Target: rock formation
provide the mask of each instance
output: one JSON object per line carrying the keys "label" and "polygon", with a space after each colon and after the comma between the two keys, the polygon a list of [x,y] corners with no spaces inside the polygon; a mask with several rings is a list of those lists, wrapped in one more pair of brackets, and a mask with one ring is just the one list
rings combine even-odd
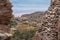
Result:
{"label": "rock formation", "polygon": [[[59,20],[60,22],[59,17],[60,13],[59,15],[60,11],[60,0],[51,0],[51,2],[50,6],[46,12],[44,13],[46,13],[44,17],[45,21],[44,19],[43,22],[41,26],[39,28],[38,33],[40,33],[39,36],[40,34],[40,39],[39,40],[60,40],[59,37],[60,37],[59,32]],[[39,39],[35,39],[37,40]]]}
{"label": "rock formation", "polygon": [[0,0],[0,40],[4,40],[5,38],[10,36],[12,34],[9,34],[10,30],[10,27],[9,29],[8,24],[12,16],[12,9],[11,11],[12,6],[10,2],[8,1],[10,0]]}

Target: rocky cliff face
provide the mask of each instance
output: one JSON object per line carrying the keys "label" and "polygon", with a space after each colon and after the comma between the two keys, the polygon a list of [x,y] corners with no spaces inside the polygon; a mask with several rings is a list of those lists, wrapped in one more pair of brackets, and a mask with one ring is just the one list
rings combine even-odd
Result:
{"label": "rocky cliff face", "polygon": [[44,13],[46,13],[44,19],[46,20],[43,20],[43,22],[41,26],[39,28],[38,33],[40,33],[39,36],[40,34],[40,39],[38,40],[59,40],[58,36],[59,34],[58,28],[59,30],[58,26],[60,25],[58,25],[59,21],[58,23],[60,11],[60,0],[51,0],[51,2],[50,6],[46,12]]}
{"label": "rocky cliff face", "polygon": [[9,23],[10,19],[12,16],[12,12],[11,7],[12,7],[11,3],[7,0],[0,0],[0,24],[8,25],[7,24]]}
{"label": "rocky cliff face", "polygon": [[[10,0],[0,0],[0,38],[3,36],[4,37],[6,37],[6,35],[9,36],[10,27],[9,29],[8,24],[12,16],[12,12],[11,8],[12,6],[10,2],[8,1]],[[4,38],[3,37],[3,39],[4,39]],[[0,39],[0,40],[1,40],[2,39]]]}
{"label": "rocky cliff face", "polygon": [[[7,26],[12,16],[12,12],[11,7],[12,7],[11,3],[7,0],[0,0],[0,25],[5,25],[6,27],[4,28],[9,28]],[[0,27],[0,29],[5,31],[6,30],[2,29],[4,27]]]}

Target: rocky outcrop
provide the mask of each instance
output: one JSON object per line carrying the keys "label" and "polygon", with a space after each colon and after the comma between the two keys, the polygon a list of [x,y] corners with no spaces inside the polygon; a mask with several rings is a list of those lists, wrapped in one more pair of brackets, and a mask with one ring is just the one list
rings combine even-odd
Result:
{"label": "rocky outcrop", "polygon": [[[59,30],[58,26],[60,25],[58,25],[59,21],[57,20],[59,20],[60,8],[60,0],[51,0],[51,2],[50,6],[46,12],[44,13],[46,13],[44,17],[45,20],[43,20],[42,24],[39,28],[38,33],[40,33],[39,36],[40,34],[40,39],[39,40],[59,40],[58,36],[59,34],[58,28]],[[39,39],[35,39],[37,40]]]}
{"label": "rocky outcrop", "polygon": [[[8,1],[10,0],[0,0],[0,40],[4,40],[6,38],[12,35],[8,33],[10,33],[10,29],[8,25],[9,22],[12,16],[12,9],[11,11],[12,6],[10,2]],[[3,39],[1,39],[1,38],[2,38]]]}
{"label": "rocky outcrop", "polygon": [[11,7],[12,7],[11,3],[7,0],[2,0],[4,1],[0,0],[0,24],[8,25],[7,24],[9,23],[10,19],[12,16],[12,12]]}

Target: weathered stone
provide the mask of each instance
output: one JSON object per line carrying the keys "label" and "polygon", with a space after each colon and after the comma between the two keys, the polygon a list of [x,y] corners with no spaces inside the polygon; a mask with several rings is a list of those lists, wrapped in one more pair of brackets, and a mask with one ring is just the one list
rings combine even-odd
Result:
{"label": "weathered stone", "polygon": [[2,0],[4,1],[0,1],[0,24],[8,24],[12,16],[12,15],[11,12],[12,14],[11,6],[12,8],[11,4],[12,3],[10,3],[6,0]]}
{"label": "weathered stone", "polygon": [[[11,36],[11,34],[10,34],[10,29],[8,25],[9,22],[12,16],[12,9],[11,8],[12,8],[12,6],[11,3],[9,2],[9,0],[0,0],[0,40],[5,40],[6,39],[7,40],[6,38],[7,38]],[[8,40],[9,40],[9,39]]]}
{"label": "weathered stone", "polygon": [[[60,10],[60,0],[51,0],[51,2],[50,6],[46,12],[45,17],[44,15],[45,20],[43,20],[43,22],[41,26],[39,28],[38,33],[41,33],[39,34],[41,37],[40,36],[41,40],[60,40],[60,37],[59,39],[60,35],[60,30],[59,32],[60,28],[59,30],[60,27],[57,26],[59,26],[58,23],[58,19],[60,22],[59,18]],[[58,35],[59,35],[59,36],[58,36]]]}

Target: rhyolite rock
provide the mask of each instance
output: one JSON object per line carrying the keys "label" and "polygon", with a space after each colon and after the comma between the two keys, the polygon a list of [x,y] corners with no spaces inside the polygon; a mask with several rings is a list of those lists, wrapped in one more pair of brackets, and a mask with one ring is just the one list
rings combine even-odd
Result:
{"label": "rhyolite rock", "polygon": [[2,24],[7,25],[9,22],[12,16],[12,12],[11,7],[12,7],[11,3],[7,0],[0,0],[0,24]]}
{"label": "rhyolite rock", "polygon": [[9,40],[11,40],[6,38],[10,38],[11,34],[10,33],[10,29],[8,25],[9,22],[12,16],[12,8],[11,10],[12,6],[10,2],[9,1],[9,0],[0,0],[0,40],[6,40],[4,39]]}
{"label": "rhyolite rock", "polygon": [[[60,12],[60,0],[51,0],[50,6],[46,12],[45,13],[44,19],[41,25],[38,29],[38,33],[41,33],[37,35],[40,35],[40,39],[39,40],[60,40],[60,34],[59,29],[60,31],[59,27],[60,29],[59,24],[58,26],[60,19],[59,21],[60,16],[59,18]],[[35,35],[37,36],[36,33]],[[37,40],[39,39],[35,39]],[[34,39],[33,38],[33,40],[34,40]]]}

